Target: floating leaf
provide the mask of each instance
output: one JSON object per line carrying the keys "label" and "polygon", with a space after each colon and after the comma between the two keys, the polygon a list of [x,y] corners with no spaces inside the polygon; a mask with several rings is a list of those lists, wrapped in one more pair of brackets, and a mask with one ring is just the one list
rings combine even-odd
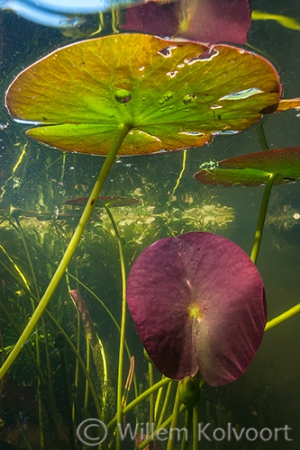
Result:
{"label": "floating leaf", "polygon": [[278,184],[299,181],[300,177],[300,146],[287,148],[278,149],[252,153],[226,159],[221,161],[212,168],[207,165],[201,170],[194,175],[195,179],[205,184],[228,186],[238,185],[249,186],[255,186],[267,183],[271,173],[277,174],[274,184]]}
{"label": "floating leaf", "polygon": [[[123,196],[100,196],[97,200],[95,207],[102,207],[106,206],[111,207],[118,207],[132,205],[138,203],[139,201],[138,199],[130,198]],[[89,197],[83,197],[85,198],[80,198],[70,199],[64,202],[64,204],[81,207],[85,207]]]}
{"label": "floating leaf", "polygon": [[195,375],[199,369],[206,381],[211,385],[225,384],[234,380],[244,372],[252,360],[261,342],[266,321],[265,298],[263,284],[257,269],[245,252],[233,242],[223,237],[203,232],[192,232],[173,238],[165,238],[156,242],[142,252],[133,265],[128,279],[127,290],[128,305],[139,335],[149,355],[158,369],[165,375],[176,380]]}
{"label": "floating leaf", "polygon": [[[28,130],[28,135],[47,144],[66,150],[106,155],[125,123],[130,130],[124,141],[119,154],[142,154],[200,146],[210,140],[211,135],[234,134],[256,123],[262,116],[261,111],[268,108],[274,111],[280,106],[281,89],[277,73],[273,66],[261,57],[241,49],[225,45],[208,46],[194,42],[165,40],[154,36],[137,34],[118,34],[96,39],[82,41],[54,51],[19,74],[10,86],[6,95],[6,105],[13,117],[42,126]],[[292,107],[300,106],[300,100],[293,100]]]}
{"label": "floating leaf", "polygon": [[128,30],[141,31],[145,33],[157,34],[163,36],[177,36],[198,41],[207,42],[211,44],[219,42],[229,42],[239,44],[245,44],[247,40],[247,33],[250,27],[251,21],[250,9],[248,0],[178,0],[173,3],[164,5],[158,3],[150,2],[132,7],[125,12],[125,24],[120,27],[124,30]]}

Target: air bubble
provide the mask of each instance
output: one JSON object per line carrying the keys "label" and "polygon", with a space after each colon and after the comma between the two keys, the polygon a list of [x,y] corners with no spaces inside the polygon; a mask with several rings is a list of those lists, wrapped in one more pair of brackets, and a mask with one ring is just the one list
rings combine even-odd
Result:
{"label": "air bubble", "polygon": [[132,96],[131,92],[127,90],[123,89],[122,89],[115,91],[115,99],[120,103],[127,103],[131,100]]}
{"label": "air bubble", "polygon": [[163,98],[160,99],[159,102],[160,105],[164,104],[164,103],[173,98],[173,92],[169,91],[165,93],[163,97]]}
{"label": "air bubble", "polygon": [[190,103],[194,100],[196,99],[196,95],[194,94],[187,94],[183,99],[183,103],[186,105]]}
{"label": "air bubble", "polygon": [[205,171],[209,170],[213,170],[219,167],[219,162],[217,160],[213,159],[207,162],[202,163],[199,167],[199,169]]}

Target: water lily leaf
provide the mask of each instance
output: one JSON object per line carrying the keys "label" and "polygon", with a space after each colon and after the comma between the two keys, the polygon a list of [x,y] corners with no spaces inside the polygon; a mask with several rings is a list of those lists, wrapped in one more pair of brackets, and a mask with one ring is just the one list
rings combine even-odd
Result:
{"label": "water lily leaf", "polygon": [[174,3],[164,5],[157,2],[149,2],[140,5],[134,6],[126,11],[125,16],[125,24],[120,27],[124,30],[128,30],[141,31],[145,33],[157,34],[163,36],[177,36],[198,41],[211,43],[228,42],[239,44],[245,44],[247,40],[247,33],[251,24],[251,14],[248,0],[206,0],[176,0]]}
{"label": "water lily leaf", "polygon": [[239,185],[248,186],[257,186],[267,183],[271,173],[277,174],[275,179],[274,184],[278,184],[299,181],[300,177],[300,146],[257,152],[243,155],[223,160],[216,164],[210,169],[208,165],[194,175],[194,178],[202,183],[207,184],[227,186]]}
{"label": "water lily leaf", "polygon": [[265,295],[262,280],[256,267],[245,252],[233,242],[223,237],[203,232],[192,232],[173,238],[165,238],[156,242],[143,251],[134,264],[128,277],[127,296],[128,305],[139,335],[147,352],[158,369],[168,377],[179,380],[187,376],[194,376],[199,369],[207,382],[213,386],[233,381],[243,373],[249,365],[262,340],[266,319]]}
{"label": "water lily leaf", "polygon": [[105,155],[125,123],[130,129],[119,153],[124,155],[149,153],[175,150],[203,145],[213,135],[237,133],[257,122],[262,117],[261,110],[272,107],[276,109],[280,101],[281,89],[277,73],[273,66],[261,57],[241,49],[225,45],[208,46],[194,42],[165,40],[154,36],[137,34],[118,34],[96,39],[82,41],[57,50],[37,62],[19,74],[10,86],[6,95],[6,106],[13,117],[42,126],[28,130],[28,135],[47,144],[65,150]]}
{"label": "water lily leaf", "polygon": [[[103,206],[112,207],[118,207],[132,205],[138,203],[139,201],[138,199],[130,198],[123,196],[100,196],[97,200],[95,207],[105,207]],[[83,197],[85,198],[80,198],[70,199],[64,202],[64,204],[81,207],[85,207],[89,197]]]}

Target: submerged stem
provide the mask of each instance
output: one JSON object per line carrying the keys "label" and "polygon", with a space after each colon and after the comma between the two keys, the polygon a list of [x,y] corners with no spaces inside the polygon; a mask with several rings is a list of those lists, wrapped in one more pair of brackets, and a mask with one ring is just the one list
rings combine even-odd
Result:
{"label": "submerged stem", "polygon": [[[121,427],[122,417],[122,410],[123,382],[123,370],[124,354],[125,338],[126,316],[127,307],[126,296],[126,273],[124,255],[120,236],[115,221],[111,212],[109,208],[105,205],[106,211],[109,217],[115,233],[116,235],[118,246],[120,262],[121,273],[122,291],[122,307],[121,320],[120,333],[119,356],[118,372],[117,395],[117,424]],[[121,450],[121,442],[120,430],[118,426],[117,431],[117,436],[116,449]]]}
{"label": "submerged stem", "polygon": [[260,247],[263,231],[266,215],[272,187],[276,177],[277,173],[271,173],[265,187],[260,209],[253,245],[250,257],[254,264],[256,264]]}
{"label": "submerged stem", "polygon": [[112,146],[101,169],[86,206],[81,217],[66,251],[44,294],[40,302],[12,351],[3,365],[0,370],[0,379],[4,376],[16,358],[31,334],[36,324],[40,318],[65,272],[79,243],[80,239],[96,203],[98,197],[117,154],[124,140],[130,129],[128,125],[123,125]]}
{"label": "submerged stem", "polygon": [[268,321],[266,325],[265,330],[266,331],[276,326],[289,319],[300,312],[300,303],[298,303],[298,304],[288,310],[276,317]]}

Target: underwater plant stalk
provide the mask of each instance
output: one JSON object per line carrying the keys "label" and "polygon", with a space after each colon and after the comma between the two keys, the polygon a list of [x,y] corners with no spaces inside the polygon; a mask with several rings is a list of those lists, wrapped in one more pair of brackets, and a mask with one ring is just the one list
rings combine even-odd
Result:
{"label": "underwater plant stalk", "polygon": [[298,303],[298,304],[273,319],[272,319],[266,323],[265,331],[267,331],[272,328],[291,318],[292,317],[297,314],[300,313],[300,303]]}
{"label": "underwater plant stalk", "polygon": [[[113,322],[119,332],[121,331],[119,325],[117,321],[109,309],[101,299],[86,285],[73,275],[70,272],[69,275],[72,278],[89,293],[97,300],[107,313]],[[132,357],[131,355],[127,341],[125,339],[124,343],[126,351],[129,360],[130,362]],[[134,387],[135,396],[138,396],[137,382],[135,373],[133,373],[133,377]]]}
{"label": "underwater plant stalk", "polygon": [[89,199],[66,251],[44,294],[32,316],[15,346],[3,365],[0,369],[0,379],[4,376],[18,355],[34,328],[47,306],[60,281],[64,274],[66,269],[69,264],[76,249],[96,203],[96,201],[107,177],[110,169],[121,146],[130,129],[128,125],[123,124],[106,158],[90,195]]}
{"label": "underwater plant stalk", "polygon": [[[49,388],[45,381],[44,375],[40,365],[39,360],[32,350],[29,341],[24,347],[32,364],[33,364],[39,380],[38,386],[39,394],[42,390],[42,395],[39,395],[39,415],[41,411],[40,404],[43,395],[45,399],[44,405],[47,410],[50,423],[55,436],[57,445],[58,445],[60,441],[58,429],[56,409],[55,401],[55,397],[52,397],[52,392]],[[21,333],[19,326],[9,312],[5,307],[1,301],[0,304],[0,308],[1,316],[5,318],[17,335],[20,335]],[[2,352],[2,358],[4,358],[4,354]]]}
{"label": "underwater plant stalk", "polygon": [[269,145],[268,145],[264,129],[263,124],[264,126],[264,123],[267,119],[266,115],[257,125],[256,127],[256,131],[261,148],[264,152],[264,150],[269,150]]}
{"label": "underwater plant stalk", "polygon": [[187,152],[187,150],[183,150],[182,157],[182,167],[178,177],[176,183],[170,196],[170,199],[167,205],[171,205],[170,204],[175,193],[179,185],[183,175],[186,168]]}
{"label": "underwater plant stalk", "polygon": [[[118,246],[121,272],[122,288],[121,324],[120,329],[119,359],[118,368],[117,395],[117,424],[121,425],[123,413],[122,412],[123,380],[123,371],[125,338],[126,316],[127,309],[126,292],[126,271],[125,266],[124,255],[120,236],[115,222],[112,214],[109,208],[105,204],[105,208],[110,219],[116,235]],[[116,450],[121,450],[121,446],[122,442],[120,434],[120,429],[118,426],[117,429]]]}
{"label": "underwater plant stalk", "polygon": [[31,445],[27,437],[26,432],[25,432],[23,427],[20,422],[20,421],[16,414],[15,418],[18,426],[18,427],[20,434],[21,434],[24,441],[26,445],[27,449],[28,450],[33,450]]}
{"label": "underwater plant stalk", "polygon": [[[164,378],[152,386],[152,388],[149,388],[144,391],[137,397],[132,401],[123,409],[122,414],[123,415],[127,414],[129,412],[134,408],[142,401],[146,399],[148,397],[154,392],[161,388],[163,386],[168,384],[172,382],[173,380],[169,378]],[[117,417],[115,416],[107,425],[107,429],[109,429],[116,425],[117,421]]]}
{"label": "underwater plant stalk", "polygon": [[130,365],[127,377],[124,388],[124,390],[122,398],[122,408],[126,408],[125,407],[127,403],[128,396],[132,383],[134,372],[135,361],[133,355],[130,360]]}
{"label": "underwater plant stalk", "polygon": [[[163,388],[162,388],[158,391],[155,403],[154,414],[154,422],[155,422],[157,417],[158,411],[162,397],[163,392]],[[162,377],[164,377],[163,375]]]}
{"label": "underwater plant stalk", "polygon": [[[169,427],[173,430],[175,430],[176,426],[177,426],[178,418],[180,410],[180,403],[181,403],[180,399],[180,395],[179,384],[177,387],[175,399],[173,409],[171,424],[171,427]],[[167,449],[165,450],[173,450],[174,444],[174,440],[171,435],[168,440]]]}
{"label": "underwater plant stalk", "polygon": [[100,385],[102,389],[102,411],[103,419],[105,419],[105,412],[107,404],[107,396],[108,374],[106,356],[103,344],[96,331],[91,318],[89,311],[85,302],[78,290],[70,290],[70,294],[76,306],[81,318],[82,323],[84,327],[86,335],[88,339],[88,344],[91,348],[92,352],[97,375]]}
{"label": "underwater plant stalk", "polygon": [[[78,276],[73,275],[67,268],[65,273],[66,277],[67,286],[70,286],[68,279],[71,278],[76,282],[78,286],[82,286],[87,292],[97,300],[107,313],[113,322],[119,333],[120,331],[120,327],[117,321],[114,316],[110,310],[100,298],[88,286],[78,279]],[[29,240],[30,245],[37,251],[44,256],[44,257],[52,266],[56,266],[52,259],[43,253],[38,246]],[[135,372],[133,375],[133,380],[135,396],[138,396],[138,391],[136,377]],[[126,342],[126,338],[124,343],[125,347],[128,357],[129,361],[131,361],[131,355],[127,341]],[[78,386],[78,382],[76,385],[76,380],[78,380],[78,376],[75,375],[75,386]],[[27,292],[25,288],[25,291],[31,295],[29,292],[30,290],[27,285]],[[20,284],[18,280],[14,277],[15,281]],[[23,290],[24,288],[23,283],[21,286]],[[0,249],[4,250],[3,249],[0,244]],[[68,288],[68,292],[72,289]],[[76,358],[76,366],[78,360]],[[9,271],[10,275],[13,274]],[[78,320],[80,321],[80,316]],[[1,259],[0,264],[1,266]]]}
{"label": "underwater plant stalk", "polygon": [[72,409],[72,400],[70,385],[69,380],[68,367],[67,360],[65,352],[65,342],[64,337],[61,333],[57,333],[54,344],[58,352],[60,358],[60,362],[62,374],[63,386],[63,396],[64,394],[66,412],[65,416],[66,423],[68,430],[70,450],[75,450],[75,443],[73,430],[74,424],[73,426]]}
{"label": "underwater plant stalk", "polygon": [[[42,326],[44,335],[45,345],[45,351],[47,366],[49,394],[49,398],[54,412],[55,404],[54,400],[55,398],[53,384],[53,374],[50,356],[49,351],[48,330],[45,322],[42,316]],[[37,298],[40,300],[40,291],[36,275],[24,233],[24,232],[18,217],[18,214],[11,214],[15,220],[18,232],[19,232],[29,265]],[[41,450],[45,449],[44,448],[44,429],[42,409],[42,402],[40,394],[38,397],[39,411],[40,444]],[[40,366],[40,356],[39,333],[38,327],[36,327],[36,345],[37,361]],[[55,423],[55,435],[58,436],[58,427],[56,417],[56,413],[53,420]],[[38,376],[38,388],[40,391],[41,385],[41,380]],[[32,309],[34,312],[34,303],[31,298],[32,305]]]}
{"label": "underwater plant stalk", "polygon": [[[81,345],[80,336],[80,329],[81,321],[79,313],[77,309],[76,310],[76,347],[79,354],[80,354],[80,343]],[[60,231],[56,220],[52,219],[53,224],[60,243],[62,248],[62,252],[64,255],[65,250],[63,241],[62,236],[62,232]],[[73,387],[77,390],[79,383],[79,362],[76,358],[75,365],[74,378]],[[70,282],[69,272],[68,267],[65,272],[65,278],[67,286],[67,291],[69,292],[71,291]],[[73,421],[75,421],[76,412],[76,408],[75,401],[73,401],[72,413]],[[64,156],[63,161],[63,168],[65,165],[66,159]],[[75,269],[77,273],[77,265],[75,265]],[[88,384],[86,379],[86,390]],[[86,348],[86,352],[88,352],[88,348]],[[89,371],[88,367],[86,371]]]}
{"label": "underwater plant stalk", "polygon": [[[168,427],[170,424],[172,420],[172,414],[162,423],[160,428],[156,427],[156,430],[145,440],[140,444],[137,446],[135,450],[141,450],[145,448],[151,441],[152,443],[154,439],[158,433],[160,429],[164,429]],[[186,406],[182,404],[181,403],[179,410],[179,414],[180,414],[185,410]]]}
{"label": "underwater plant stalk", "polygon": [[192,429],[193,433],[192,450],[198,450],[198,427],[200,422],[199,413],[199,404],[195,406],[193,410],[193,420]]}
{"label": "underwater plant stalk", "polygon": [[[169,383],[167,387],[167,391],[165,397],[162,409],[160,414],[159,419],[157,422],[157,428],[159,428],[163,422],[164,416],[166,412],[169,401],[170,396],[173,383]],[[160,388],[159,392],[162,392],[162,388]],[[155,421],[156,419],[156,413],[155,415]]]}
{"label": "underwater plant stalk", "polygon": [[181,445],[180,450],[188,450],[189,440],[188,438],[190,434],[191,429],[193,422],[193,408],[187,408],[185,412],[184,431],[187,430],[187,436],[184,432],[182,435]]}
{"label": "underwater plant stalk", "polygon": [[276,173],[271,173],[264,189],[264,191],[260,209],[257,225],[255,234],[254,241],[250,257],[254,264],[256,264],[261,243],[266,215],[272,187],[274,182],[277,175]]}
{"label": "underwater plant stalk", "polygon": [[[150,396],[149,415],[149,423],[150,429],[152,429],[154,422],[154,394],[153,392]],[[150,388],[153,386],[154,382],[153,367],[153,363],[150,361],[148,361],[148,365],[149,381],[149,386]],[[150,450],[152,450],[151,445],[150,446]]]}
{"label": "underwater plant stalk", "polygon": [[[67,343],[73,352],[80,365],[86,379],[89,384],[90,389],[99,419],[102,417],[101,410],[97,394],[94,385],[82,359],[77,349],[60,324],[56,320],[49,311],[45,310],[47,316],[58,330],[62,333]],[[11,270],[0,260],[0,264],[4,269],[31,298],[38,304],[39,302],[38,298],[32,293],[27,283],[23,278],[23,274],[17,270],[18,275],[19,274],[20,278]],[[18,268],[11,258],[8,256],[9,259],[12,263],[15,269]],[[21,335],[21,331],[16,331],[17,335]],[[39,370],[39,366],[36,364],[36,370]],[[0,301],[0,310],[2,306],[3,306]],[[34,356],[32,360],[36,361]],[[13,322],[9,319],[9,323]],[[54,415],[50,415],[50,417],[54,417]]]}
{"label": "underwater plant stalk", "polygon": [[[91,348],[90,348],[88,336],[86,334],[86,369],[89,373],[90,371],[90,365],[91,357],[90,359],[91,353]],[[88,404],[89,392],[89,386],[87,380],[85,380],[85,385],[84,404],[84,409],[87,409]]]}

